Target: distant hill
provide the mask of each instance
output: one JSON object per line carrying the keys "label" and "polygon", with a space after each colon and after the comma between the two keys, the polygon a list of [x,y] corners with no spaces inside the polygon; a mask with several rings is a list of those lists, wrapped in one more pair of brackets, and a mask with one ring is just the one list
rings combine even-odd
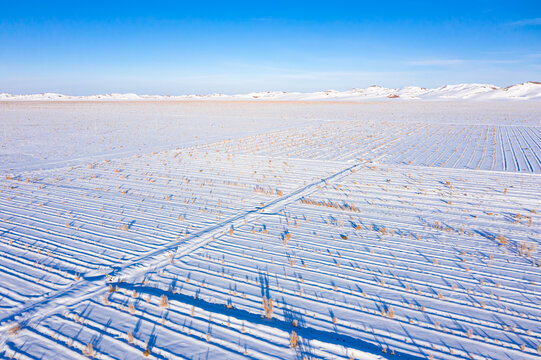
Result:
{"label": "distant hill", "polygon": [[180,95],[176,96],[162,95],[140,95],[131,93],[123,94],[114,93],[110,94],[83,96],[75,96],[52,93],[47,93],[23,95],[16,95],[5,93],[0,93],[0,101],[104,101],[185,100],[239,100],[272,101],[345,101],[384,100],[392,101],[411,100],[475,100],[479,101],[488,100],[541,100],[541,83],[533,81],[505,87],[501,87],[485,84],[466,84],[446,85],[431,89],[412,86],[396,89],[382,87],[376,85],[361,89],[353,89],[345,91],[330,90],[308,93],[275,91],[257,92],[245,94],[228,95],[222,94],[194,95]]}

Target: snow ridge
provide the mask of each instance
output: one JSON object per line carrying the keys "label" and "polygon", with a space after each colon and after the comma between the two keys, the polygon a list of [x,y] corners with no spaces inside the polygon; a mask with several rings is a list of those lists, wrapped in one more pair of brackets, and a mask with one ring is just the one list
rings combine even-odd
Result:
{"label": "snow ridge", "polygon": [[403,87],[399,89],[387,88],[375,85],[362,89],[353,89],[345,91],[330,90],[308,93],[275,91],[255,92],[244,94],[227,95],[218,93],[205,95],[140,95],[132,93],[121,94],[117,93],[85,96],[76,96],[53,93],[48,93],[21,95],[15,95],[7,93],[0,93],[0,101],[155,101],[170,100],[174,101],[189,100],[223,100],[227,101],[236,100],[277,101],[345,101],[382,100],[474,100],[478,101],[489,100],[541,100],[541,82],[532,81],[505,87],[486,84],[466,84],[446,85],[431,89],[414,86]]}

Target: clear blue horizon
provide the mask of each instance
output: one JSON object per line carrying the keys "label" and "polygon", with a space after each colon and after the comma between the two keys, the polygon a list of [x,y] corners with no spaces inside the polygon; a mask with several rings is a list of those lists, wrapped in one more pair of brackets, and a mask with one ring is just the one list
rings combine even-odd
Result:
{"label": "clear blue horizon", "polygon": [[462,1],[447,2],[419,1],[387,1],[382,4],[361,1],[259,2],[156,2],[119,1],[112,4],[102,1],[83,2],[41,1],[1,2],[0,7],[0,91],[17,94],[51,92],[80,95],[114,92],[148,94],[238,93],[269,90],[310,91],[333,89],[341,90],[378,84],[387,87],[420,86],[429,87],[460,83],[486,83],[502,86],[541,79],[541,1]]}

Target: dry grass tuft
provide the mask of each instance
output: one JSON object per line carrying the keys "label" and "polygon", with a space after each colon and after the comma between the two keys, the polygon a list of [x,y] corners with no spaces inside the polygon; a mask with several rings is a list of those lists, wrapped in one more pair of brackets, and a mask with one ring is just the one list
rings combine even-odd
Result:
{"label": "dry grass tuft", "polygon": [[292,331],[291,335],[290,336],[290,347],[294,348],[298,346],[298,336],[295,331]]}
{"label": "dry grass tuft", "polygon": [[274,302],[272,299],[268,299],[264,296],[262,299],[263,306],[265,314],[265,316],[267,319],[271,319],[272,318]]}
{"label": "dry grass tuft", "polygon": [[15,325],[10,328],[9,327],[8,334],[13,335],[15,335],[23,328],[19,325],[21,324],[15,324]]}
{"label": "dry grass tuft", "polygon": [[286,247],[288,242],[291,238],[291,235],[288,230],[286,230],[283,236],[283,241],[285,246],[286,244]]}
{"label": "dry grass tuft", "polygon": [[93,348],[93,346],[90,342],[82,351],[85,356],[94,357],[95,355]]}
{"label": "dry grass tuft", "polygon": [[499,241],[501,246],[504,246],[508,243],[508,239],[501,234],[496,238]]}

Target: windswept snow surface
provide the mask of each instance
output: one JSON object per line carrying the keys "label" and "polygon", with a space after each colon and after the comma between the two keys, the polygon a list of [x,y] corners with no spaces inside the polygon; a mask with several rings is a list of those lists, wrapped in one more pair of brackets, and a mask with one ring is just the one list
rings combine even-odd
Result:
{"label": "windswept snow surface", "polygon": [[[0,357],[23,359],[50,358],[155,359],[538,359],[541,354],[540,234],[541,230],[541,110],[535,102],[281,102],[9,102],[0,103],[3,141],[0,158]],[[461,86],[446,90],[451,97],[470,88]],[[518,96],[531,96],[529,90],[511,89]],[[407,93],[426,91],[411,87]],[[477,88],[480,94],[492,90]]]}
{"label": "windswept snow surface", "polygon": [[505,87],[486,84],[468,84],[446,85],[431,89],[412,86],[396,89],[383,87],[375,85],[362,89],[353,89],[345,91],[329,90],[310,93],[271,91],[232,95],[220,94],[196,95],[141,95],[130,93],[120,94],[116,93],[85,96],[74,96],[55,93],[47,93],[24,95],[16,95],[5,93],[0,93],[0,101],[138,101],[167,100],[171,101],[188,100],[223,100],[296,101],[359,101],[388,99],[396,101],[397,99],[414,100],[412,99],[427,100],[475,100],[479,101],[488,100],[541,100],[541,83],[532,81]]}

